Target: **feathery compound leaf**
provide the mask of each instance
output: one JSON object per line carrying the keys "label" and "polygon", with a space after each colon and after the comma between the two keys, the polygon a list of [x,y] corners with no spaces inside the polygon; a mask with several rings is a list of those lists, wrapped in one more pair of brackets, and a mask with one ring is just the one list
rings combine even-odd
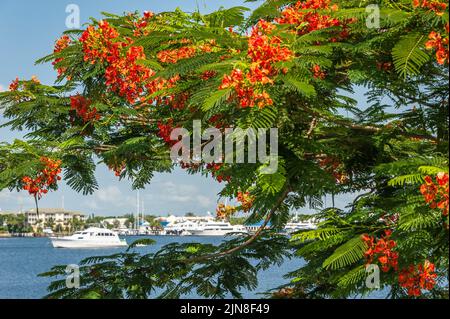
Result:
{"label": "feathery compound leaf", "polygon": [[406,212],[403,212],[400,216],[399,229],[404,230],[416,230],[425,229],[430,227],[434,225],[438,225],[440,222],[440,215],[426,209],[411,209]]}
{"label": "feathery compound leaf", "polygon": [[300,81],[292,77],[284,77],[283,80],[286,86],[287,87],[298,92],[300,94],[306,97],[312,97],[316,95],[316,90],[315,92],[314,86],[308,83]]}
{"label": "feathery compound leaf", "polygon": [[409,175],[399,176],[390,180],[388,183],[389,186],[395,186],[399,185],[402,186],[406,184],[416,184],[421,183],[423,182],[423,178],[422,174],[407,174]]}
{"label": "feathery compound leaf", "polygon": [[325,260],[322,266],[326,269],[339,269],[354,263],[362,258],[367,248],[367,246],[362,240],[360,236],[357,236],[339,247],[335,251],[332,255]]}
{"label": "feathery compound leaf", "polygon": [[420,166],[418,169],[421,173],[429,175],[433,175],[437,174],[441,172],[447,172],[448,174],[448,167],[444,167],[426,166]]}
{"label": "feathery compound leaf", "polygon": [[232,91],[231,89],[225,89],[223,90],[218,90],[205,99],[202,108],[202,110],[207,111],[216,106],[222,103],[231,95]]}
{"label": "feathery compound leaf", "polygon": [[402,37],[400,41],[396,44],[392,51],[392,54],[395,67],[398,73],[405,78],[409,75],[414,75],[418,74],[422,65],[426,63],[429,59],[429,55],[423,51],[423,47],[425,35],[414,33]]}
{"label": "feathery compound leaf", "polygon": [[129,246],[127,250],[128,251],[132,249],[133,248],[141,246],[147,246],[155,244],[156,242],[155,240],[148,238],[143,238],[145,239],[140,239],[136,240],[132,243]]}
{"label": "feathery compound leaf", "polygon": [[364,265],[360,265],[347,273],[338,280],[338,286],[342,287],[346,287],[353,286],[357,284],[363,280],[366,274],[365,267]]}
{"label": "feathery compound leaf", "polygon": [[324,240],[340,232],[341,232],[341,230],[337,228],[320,228],[314,230],[304,231],[296,234],[292,236],[291,240],[295,242],[303,242],[318,239]]}

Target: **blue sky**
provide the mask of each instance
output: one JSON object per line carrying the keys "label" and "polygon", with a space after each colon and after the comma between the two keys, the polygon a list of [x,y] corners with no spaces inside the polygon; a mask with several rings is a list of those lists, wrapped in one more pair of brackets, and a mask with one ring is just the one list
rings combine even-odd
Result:
{"label": "blue sky", "polygon": [[[203,12],[213,11],[221,6],[228,7],[240,5],[255,7],[256,3],[246,3],[242,0],[196,0],[145,1],[133,0],[124,1],[114,0],[74,0],[70,1],[56,0],[31,1],[27,0],[0,0],[0,39],[2,39],[2,50],[0,50],[0,90],[6,90],[10,82],[16,78],[27,79],[36,74],[42,83],[51,84],[57,78],[51,64],[34,66],[35,61],[51,52],[55,41],[66,29],[65,22],[68,15],[65,8],[70,4],[79,5],[82,24],[88,22],[89,17],[101,18],[101,11],[120,14],[127,11],[150,11],[157,12],[173,10],[178,7],[186,11],[192,11],[198,8]],[[173,214],[182,215],[189,211],[201,214],[216,210],[217,194],[222,186],[214,181],[198,176],[189,175],[180,169],[171,174],[158,174],[147,188],[141,192],[147,214],[151,213],[161,215]],[[134,211],[136,204],[136,192],[131,191],[130,183],[126,181],[118,182],[117,178],[104,166],[98,166],[97,173],[100,189],[91,196],[84,196],[73,191],[63,183],[58,191],[47,195],[40,201],[40,207],[61,207],[63,202],[66,209],[80,210],[86,213],[100,215],[118,215]],[[0,196],[0,210],[15,210],[33,208],[33,201],[25,191],[17,192],[1,191]],[[0,141],[10,141],[21,136],[19,132],[11,132],[3,127],[0,131]],[[6,120],[0,115],[0,124]],[[342,205],[347,198],[338,201]]]}

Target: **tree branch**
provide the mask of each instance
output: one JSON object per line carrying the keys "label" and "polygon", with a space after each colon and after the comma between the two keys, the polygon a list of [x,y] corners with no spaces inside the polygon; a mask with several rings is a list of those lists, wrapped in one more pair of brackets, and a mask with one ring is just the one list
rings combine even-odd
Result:
{"label": "tree branch", "polygon": [[[305,109],[305,111],[315,116],[315,117],[319,117],[324,119],[330,122],[344,126],[351,129],[360,130],[368,132],[378,133],[382,131],[385,127],[376,126],[368,125],[363,125],[357,124],[347,120],[343,119],[334,118],[309,109]],[[438,138],[430,135],[411,133],[403,131],[396,131],[395,133],[402,136],[413,138],[423,139],[430,140],[436,142],[440,140]]]}
{"label": "tree branch", "polygon": [[278,199],[273,207],[269,212],[266,217],[263,223],[252,236],[245,241],[245,242],[238,246],[225,251],[213,254],[197,257],[192,258],[185,261],[188,263],[194,263],[205,260],[222,257],[233,253],[243,249],[251,244],[258,238],[261,233],[266,227],[274,213],[275,213],[280,206],[291,190],[290,186],[286,188]]}

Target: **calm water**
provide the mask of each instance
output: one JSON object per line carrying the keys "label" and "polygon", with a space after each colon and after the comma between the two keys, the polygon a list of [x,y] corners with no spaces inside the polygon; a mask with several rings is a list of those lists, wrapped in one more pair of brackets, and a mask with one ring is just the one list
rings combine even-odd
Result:
{"label": "calm water", "polygon": [[[49,238],[0,238],[0,299],[11,298],[18,298],[23,299],[43,297],[46,293],[46,289],[51,279],[38,277],[37,274],[47,271],[55,265],[77,264],[82,259],[90,256],[109,255],[125,249],[53,249]],[[257,294],[279,286],[287,281],[281,277],[286,273],[302,266],[302,260],[298,259],[287,260],[280,268],[275,266],[259,274],[259,287],[254,291],[243,291],[244,298],[260,298],[261,296]],[[224,238],[212,237],[181,237],[159,236],[151,238],[156,239],[156,244],[146,247],[136,248],[144,253],[152,252],[160,249],[163,245],[173,242],[196,242],[218,244]],[[128,237],[127,240],[130,244],[136,238]]]}

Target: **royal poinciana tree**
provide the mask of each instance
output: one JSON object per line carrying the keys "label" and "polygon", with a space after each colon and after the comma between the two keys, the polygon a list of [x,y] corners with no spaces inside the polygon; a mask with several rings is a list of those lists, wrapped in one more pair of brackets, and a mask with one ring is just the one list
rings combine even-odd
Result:
{"label": "royal poinciana tree", "polygon": [[[376,1],[379,8],[361,6],[361,1],[310,0],[298,1],[265,1],[253,13],[243,7],[223,9],[209,14],[174,12],[115,15],[105,14],[102,21],[93,20],[86,29],[67,31],[57,42],[53,53],[38,62],[52,62],[58,73],[58,80],[55,86],[42,85],[37,78],[13,81],[8,92],[0,93],[0,106],[9,122],[4,125],[14,130],[27,130],[26,139],[0,145],[0,188],[26,190],[38,200],[49,190],[57,189],[59,174],[76,191],[89,195],[98,188],[94,173],[96,165],[106,165],[121,179],[131,179],[135,188],[144,188],[157,172],[168,172],[178,165],[190,173],[209,175],[223,185],[220,198],[237,198],[240,204],[236,208],[219,204],[218,215],[223,219],[238,211],[244,211],[248,222],[263,221],[263,226],[253,235],[236,237],[218,246],[195,243],[167,245],[157,253],[143,255],[132,250],[107,257],[94,257],[82,261],[80,290],[65,288],[65,266],[57,266],[44,275],[56,278],[49,288],[50,298],[146,298],[152,296],[175,298],[193,292],[205,297],[241,296],[241,289],[256,289],[258,271],[279,263],[293,254],[304,259],[295,271],[286,275],[286,285],[270,291],[269,296],[291,298],[321,298],[354,296],[372,292],[366,284],[366,264],[379,266],[381,288],[385,288],[389,297],[448,298],[449,225],[448,220],[448,7],[443,1]],[[171,129],[182,126],[192,132],[193,120],[201,120],[202,127],[277,128],[279,132],[278,169],[274,174],[265,174],[265,163],[175,162],[169,158]],[[276,234],[289,218],[290,212],[306,206],[317,208],[320,225],[316,230],[302,231],[289,238]],[[323,195],[355,194],[345,210],[323,206]],[[351,95],[357,86],[365,88],[367,100],[357,102]]]}

